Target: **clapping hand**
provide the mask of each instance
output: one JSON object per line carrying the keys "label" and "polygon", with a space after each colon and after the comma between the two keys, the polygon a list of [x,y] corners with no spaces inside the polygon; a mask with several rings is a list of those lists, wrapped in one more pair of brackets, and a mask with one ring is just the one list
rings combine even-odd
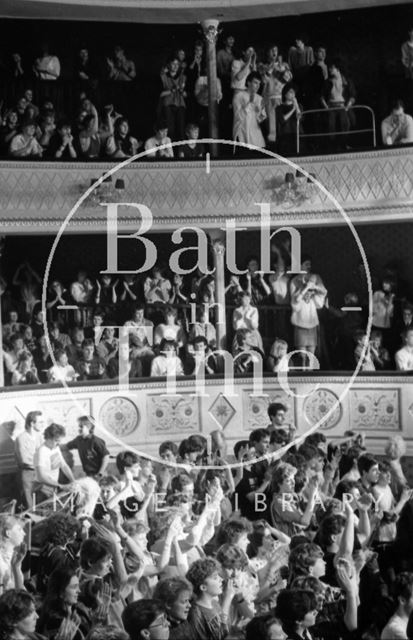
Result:
{"label": "clapping hand", "polygon": [[80,625],[80,618],[76,614],[72,614],[71,616],[64,618],[56,635],[54,640],[73,640],[77,632]]}

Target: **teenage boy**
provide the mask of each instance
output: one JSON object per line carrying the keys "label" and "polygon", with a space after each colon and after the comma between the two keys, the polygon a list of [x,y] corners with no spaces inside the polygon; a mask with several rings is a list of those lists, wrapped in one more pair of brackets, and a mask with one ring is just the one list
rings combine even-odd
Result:
{"label": "teenage boy", "polygon": [[32,411],[27,414],[25,422],[25,431],[16,438],[15,445],[15,450],[17,462],[20,473],[21,483],[26,507],[30,509],[33,507],[33,487],[35,479],[35,471],[34,462],[35,452],[42,445],[41,433],[44,427],[44,419],[40,411]]}
{"label": "teenage boy", "polygon": [[79,431],[79,435],[64,446],[69,450],[77,449],[81,462],[84,473],[88,476],[99,478],[103,476],[109,463],[109,453],[105,441],[94,434],[95,427],[93,418],[90,416],[83,416],[78,419]]}

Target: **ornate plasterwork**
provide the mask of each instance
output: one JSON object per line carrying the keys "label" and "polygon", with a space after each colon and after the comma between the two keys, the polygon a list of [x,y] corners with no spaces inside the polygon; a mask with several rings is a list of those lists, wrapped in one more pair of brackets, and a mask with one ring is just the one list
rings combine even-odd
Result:
{"label": "ornate plasterwork", "polygon": [[[195,224],[211,228],[222,225],[226,218],[234,218],[251,228],[260,224],[258,202],[270,202],[275,180],[286,173],[289,167],[273,158],[259,160],[213,161],[208,175],[204,162],[136,163],[122,169],[119,174],[125,181],[124,201],[141,202],[150,208],[154,217],[153,230],[171,228],[181,225]],[[295,159],[301,167],[315,176],[344,208],[354,222],[410,218],[413,201],[413,152],[408,148]],[[30,230],[55,233],[91,180],[114,166],[108,163],[32,163],[0,162],[0,233],[26,233]],[[305,203],[295,210],[283,211],[281,207],[272,208],[273,223],[315,224],[344,222],[327,195],[318,190],[311,202]],[[106,231],[105,207],[81,206],[68,227],[68,231]],[[137,209],[120,209],[120,228],[137,229]]]}

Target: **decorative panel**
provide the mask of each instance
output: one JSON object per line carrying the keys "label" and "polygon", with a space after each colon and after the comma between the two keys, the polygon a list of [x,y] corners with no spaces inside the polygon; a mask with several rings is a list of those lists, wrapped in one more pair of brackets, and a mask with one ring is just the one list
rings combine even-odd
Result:
{"label": "decorative panel", "polygon": [[77,420],[81,415],[91,415],[91,398],[76,398],[76,401],[72,400],[59,399],[53,400],[41,400],[39,403],[39,408],[45,415],[47,424],[56,423],[61,425],[66,429],[66,440],[74,438],[78,435],[78,425]]}
{"label": "decorative panel", "polygon": [[140,414],[138,409],[134,402],[128,398],[115,396],[106,401],[101,408],[99,414],[99,420],[104,428],[118,437],[125,437],[130,435],[138,428],[140,421]]}
{"label": "decorative panel", "polygon": [[309,425],[313,426],[318,423],[326,416],[329,411],[333,409],[332,413],[326,421],[322,424],[321,429],[330,429],[336,426],[340,421],[343,414],[343,410],[341,404],[337,395],[329,389],[319,388],[308,396],[304,401],[303,407],[304,415]]}
{"label": "decorative panel", "polygon": [[236,411],[234,407],[226,397],[225,395],[219,394],[215,399],[208,411],[208,412],[216,423],[223,429],[224,429],[235,415]]}
{"label": "decorative panel", "polygon": [[389,430],[399,430],[401,427],[400,423],[399,406],[400,402],[399,395],[399,389],[393,388],[367,389],[350,389],[350,424],[352,428],[367,430],[374,430],[378,429]]}
{"label": "decorative panel", "polygon": [[[267,390],[268,396],[252,396],[253,389],[243,389],[243,426],[244,430],[250,431],[257,428],[264,428],[268,426],[269,420],[267,410],[270,403],[275,402],[279,402],[283,404],[287,407],[286,422],[286,427],[290,424],[295,425],[295,412],[294,397],[288,396],[283,390]],[[296,391],[290,386],[292,393]]]}
{"label": "decorative panel", "polygon": [[190,394],[182,394],[179,396],[168,396],[164,394],[154,395],[148,394],[147,399],[147,416],[148,424],[147,429],[149,435],[174,434],[183,438],[188,434],[201,431],[201,422],[199,398]]}

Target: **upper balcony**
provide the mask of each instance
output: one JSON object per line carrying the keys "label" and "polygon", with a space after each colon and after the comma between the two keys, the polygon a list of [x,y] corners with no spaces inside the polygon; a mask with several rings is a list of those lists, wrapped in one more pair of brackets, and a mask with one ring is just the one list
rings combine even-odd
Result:
{"label": "upper balcony", "polygon": [[[299,226],[345,224],[345,219],[336,206],[335,199],[353,223],[409,221],[413,202],[413,148],[405,147],[349,153],[295,158],[291,165],[275,158],[242,160],[238,159],[197,162],[174,161],[161,163],[137,162],[123,166],[118,171],[113,163],[46,162],[0,161],[0,234],[55,234],[94,180],[110,170],[113,174],[113,184],[116,179],[124,180],[124,190],[111,195],[112,201],[145,204],[153,214],[153,231],[169,231],[185,225],[193,225],[211,229],[222,227],[225,220],[236,218],[239,226],[258,229],[260,222],[260,209],[256,203],[270,202],[272,224],[293,224]],[[98,204],[107,200],[103,195],[93,198],[89,197],[74,211],[66,230],[70,233],[95,233],[107,231],[106,208]],[[286,172],[294,172],[299,168],[314,175],[326,191],[314,186],[308,196],[287,204],[277,204],[276,190],[284,181]],[[122,207],[119,213],[119,229],[136,230],[137,209]]]}

